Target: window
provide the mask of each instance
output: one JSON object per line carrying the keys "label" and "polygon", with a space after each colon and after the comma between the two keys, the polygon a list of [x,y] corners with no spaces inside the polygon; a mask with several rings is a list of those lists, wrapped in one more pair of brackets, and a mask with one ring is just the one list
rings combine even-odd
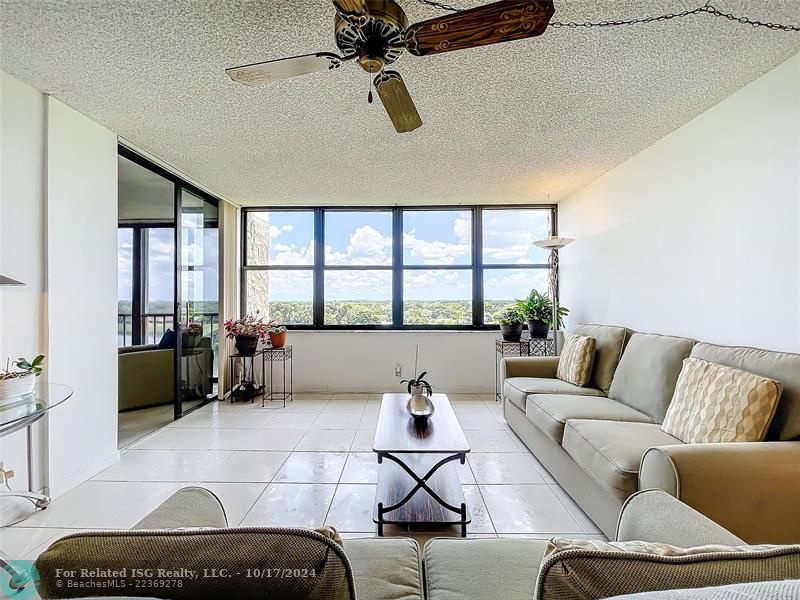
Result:
{"label": "window", "polygon": [[403,325],[454,325],[468,326],[473,323],[472,306],[473,293],[472,278],[472,213],[467,210],[404,210],[402,214],[403,230]]}
{"label": "window", "polygon": [[545,292],[548,288],[548,254],[531,243],[554,233],[555,205],[520,207],[449,207],[350,209],[345,208],[251,209],[243,210],[244,251],[242,309],[249,313],[259,312],[266,317],[298,328],[347,329],[414,328],[466,329],[495,327],[500,313],[517,298],[525,297],[533,287]]}
{"label": "window", "polygon": [[143,259],[147,265],[144,271],[142,288],[144,293],[143,336],[145,344],[157,344],[167,329],[174,329],[173,322],[175,287],[174,277],[175,249],[174,228],[146,228],[142,230]]}
{"label": "window", "polygon": [[392,325],[392,240],[393,216],[391,211],[330,211],[324,213],[324,325],[343,326]]}
{"label": "window", "polygon": [[310,210],[290,211],[260,211],[247,213],[245,261],[249,268],[245,273],[244,292],[246,312],[250,314],[258,314],[266,320],[273,320],[290,325],[312,325],[314,321],[314,302],[313,267],[315,260],[315,212]]}
{"label": "window", "polygon": [[482,209],[482,241],[484,306],[483,323],[488,324],[498,324],[501,313],[514,299],[525,297],[533,287],[544,293],[548,290],[549,271],[547,267],[548,252],[534,245],[533,241],[549,237],[551,230],[551,217],[547,211],[521,208],[517,209]]}
{"label": "window", "polygon": [[132,344],[133,286],[133,273],[134,269],[133,262],[133,230],[128,228],[119,228],[118,234],[118,347],[128,346]]}

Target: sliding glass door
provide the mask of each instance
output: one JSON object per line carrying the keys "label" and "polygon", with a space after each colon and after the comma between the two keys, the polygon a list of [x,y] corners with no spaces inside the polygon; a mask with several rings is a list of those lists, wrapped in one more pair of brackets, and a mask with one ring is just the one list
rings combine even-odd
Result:
{"label": "sliding glass door", "polygon": [[177,391],[175,409],[176,418],[216,395],[219,341],[219,268],[218,252],[219,246],[218,209],[217,205],[185,188],[178,186],[176,194],[176,235],[178,247],[176,277],[177,312],[175,319],[178,336],[175,369]]}

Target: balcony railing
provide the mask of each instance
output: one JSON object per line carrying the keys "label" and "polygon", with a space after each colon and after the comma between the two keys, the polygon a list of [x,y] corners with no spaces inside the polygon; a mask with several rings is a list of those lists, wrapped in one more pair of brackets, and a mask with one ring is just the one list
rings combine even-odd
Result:
{"label": "balcony railing", "polygon": [[[142,337],[141,344],[145,345],[158,343],[167,329],[174,329],[173,314],[153,313],[142,314],[142,321],[141,325]],[[219,327],[219,318],[217,313],[198,313],[191,316],[191,322],[201,324],[203,336],[213,337]],[[118,314],[118,346],[132,346],[133,315],[128,314]]]}

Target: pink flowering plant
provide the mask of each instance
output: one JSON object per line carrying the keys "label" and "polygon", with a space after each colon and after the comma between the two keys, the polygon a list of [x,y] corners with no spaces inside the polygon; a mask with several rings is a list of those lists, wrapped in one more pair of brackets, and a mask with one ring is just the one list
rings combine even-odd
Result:
{"label": "pink flowering plant", "polygon": [[265,323],[261,317],[257,315],[247,315],[238,319],[225,321],[224,326],[227,338],[234,338],[238,336],[255,337],[263,340],[267,337],[271,324]]}

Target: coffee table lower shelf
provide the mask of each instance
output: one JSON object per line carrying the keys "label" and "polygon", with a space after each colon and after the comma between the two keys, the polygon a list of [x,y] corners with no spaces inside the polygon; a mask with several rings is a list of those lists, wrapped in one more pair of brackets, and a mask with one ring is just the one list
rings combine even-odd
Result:
{"label": "coffee table lower shelf", "polygon": [[466,527],[472,520],[459,479],[455,461],[464,463],[466,456],[463,452],[449,455],[437,454],[411,454],[378,452],[378,460],[380,464],[373,521],[378,525],[378,535],[382,537],[385,524],[461,525],[461,536],[466,537]]}

